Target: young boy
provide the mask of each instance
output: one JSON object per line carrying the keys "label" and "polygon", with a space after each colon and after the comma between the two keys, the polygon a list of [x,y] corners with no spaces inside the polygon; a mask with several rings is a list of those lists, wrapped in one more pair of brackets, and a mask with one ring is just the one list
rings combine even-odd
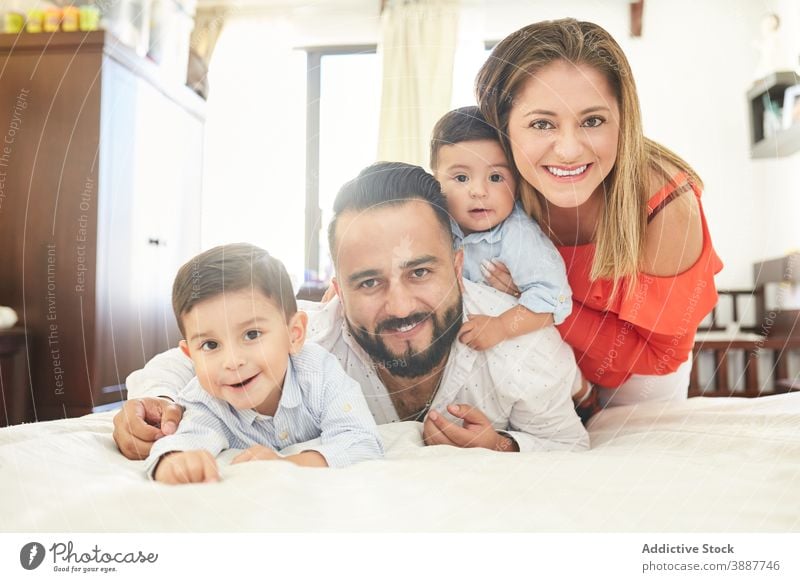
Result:
{"label": "young boy", "polygon": [[[147,473],[156,480],[170,484],[215,481],[219,479],[215,456],[228,447],[247,449],[231,461],[284,460],[303,466],[342,467],[358,461],[383,457],[383,446],[359,385],[344,372],[336,358],[316,344],[305,345],[307,315],[298,311],[290,280],[284,266],[265,251],[245,243],[217,247],[199,255],[180,268],[173,287],[173,307],[183,339],[179,348],[193,360],[196,376],[180,395],[178,401],[186,410],[176,433],[156,441],[146,462]],[[322,442],[293,455],[281,456],[280,449],[319,437]]]}
{"label": "young boy", "polygon": [[520,290],[519,305],[496,317],[472,315],[460,330],[460,340],[474,349],[485,350],[506,339],[516,337],[550,325],[562,323],[572,310],[571,294],[563,261],[553,244],[516,201],[516,180],[494,129],[484,119],[477,107],[471,106],[450,111],[436,123],[431,142],[431,167],[447,200],[455,243],[464,249],[463,276],[473,282],[483,282],[497,260],[507,266],[515,283]]}

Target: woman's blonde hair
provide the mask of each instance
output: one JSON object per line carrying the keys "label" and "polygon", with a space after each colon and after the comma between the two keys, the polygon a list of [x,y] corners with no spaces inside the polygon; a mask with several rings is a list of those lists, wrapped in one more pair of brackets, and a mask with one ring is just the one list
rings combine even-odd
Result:
{"label": "woman's blonde hair", "polygon": [[[668,149],[643,136],[639,102],[630,66],[622,50],[607,31],[596,24],[569,19],[535,23],[514,32],[497,45],[479,72],[476,81],[477,101],[486,120],[498,129],[500,140],[509,159],[513,160],[508,130],[509,115],[516,95],[538,70],[556,61],[589,66],[605,76],[618,101],[620,117],[616,163],[605,180],[605,200],[596,235],[596,251],[590,275],[590,279],[612,278],[615,295],[621,278],[628,277],[635,282],[642,261],[647,220],[646,205],[651,171],[671,181],[669,169],[676,167],[686,172],[690,180],[701,186],[699,178],[687,163]],[[527,212],[542,224],[543,216],[542,195],[522,178],[517,169],[521,200]]]}

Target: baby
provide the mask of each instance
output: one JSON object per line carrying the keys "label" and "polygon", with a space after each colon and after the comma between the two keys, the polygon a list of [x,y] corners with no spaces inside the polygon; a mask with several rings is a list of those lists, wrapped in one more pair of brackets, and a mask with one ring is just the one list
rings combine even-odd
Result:
{"label": "baby", "polygon": [[504,340],[522,335],[547,326],[562,323],[572,310],[571,292],[567,280],[565,265],[554,245],[516,201],[516,181],[494,128],[486,122],[477,107],[471,106],[450,111],[436,123],[431,142],[431,167],[446,197],[456,246],[464,249],[463,277],[474,282],[484,282],[495,261],[504,262],[520,292],[519,305],[498,316],[472,315],[460,331],[460,340],[474,349],[485,350]]}
{"label": "baby", "polygon": [[[381,458],[384,453],[380,437],[359,385],[344,372],[336,358],[316,344],[305,344],[307,314],[298,311],[291,283],[283,264],[261,249],[245,243],[217,247],[199,255],[180,268],[173,287],[173,308],[183,337],[179,348],[192,360],[197,375],[180,394],[178,401],[186,409],[176,433],[156,440],[146,463],[147,473],[156,480],[169,484],[217,481],[219,476],[215,458],[223,449],[247,449],[233,459],[233,463],[257,460],[283,460],[303,466],[342,467],[358,461]],[[296,454],[281,456],[281,449],[320,437],[320,442]]]}

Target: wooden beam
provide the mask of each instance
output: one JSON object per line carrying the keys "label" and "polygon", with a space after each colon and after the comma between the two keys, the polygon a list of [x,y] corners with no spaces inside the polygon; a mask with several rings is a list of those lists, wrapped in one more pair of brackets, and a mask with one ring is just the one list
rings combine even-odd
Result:
{"label": "wooden beam", "polygon": [[636,1],[632,1],[630,5],[630,17],[631,21],[630,26],[632,37],[642,37],[642,24],[644,4],[644,0],[638,0]]}

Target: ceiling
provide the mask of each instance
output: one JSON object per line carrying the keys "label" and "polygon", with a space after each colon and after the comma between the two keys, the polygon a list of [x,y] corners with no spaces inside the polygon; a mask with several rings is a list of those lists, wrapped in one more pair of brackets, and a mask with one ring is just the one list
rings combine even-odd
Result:
{"label": "ceiling", "polygon": [[323,9],[328,10],[333,9],[374,10],[380,6],[381,0],[198,0],[198,7],[207,7],[222,6],[237,9],[287,9],[314,10]]}

